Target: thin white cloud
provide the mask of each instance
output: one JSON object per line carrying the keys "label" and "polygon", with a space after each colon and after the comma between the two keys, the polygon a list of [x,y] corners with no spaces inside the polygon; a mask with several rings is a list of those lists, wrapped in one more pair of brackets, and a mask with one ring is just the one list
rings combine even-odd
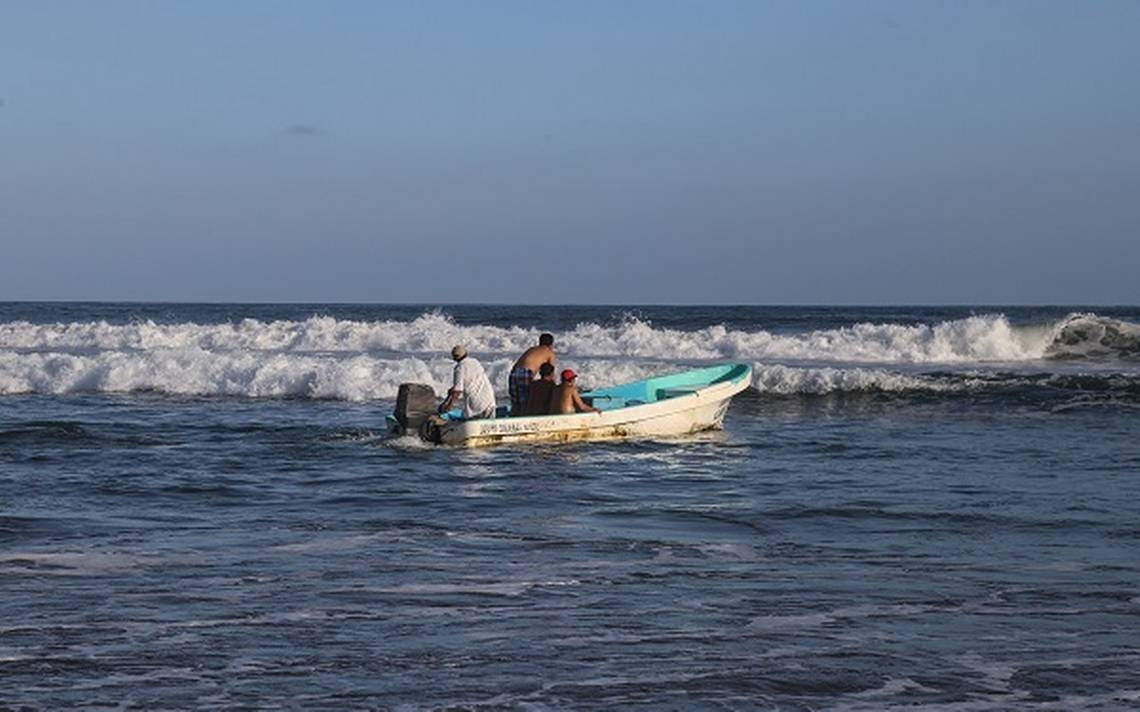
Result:
{"label": "thin white cloud", "polygon": [[294,124],[289,126],[286,130],[290,135],[299,136],[315,136],[320,135],[324,132],[319,127],[309,124]]}

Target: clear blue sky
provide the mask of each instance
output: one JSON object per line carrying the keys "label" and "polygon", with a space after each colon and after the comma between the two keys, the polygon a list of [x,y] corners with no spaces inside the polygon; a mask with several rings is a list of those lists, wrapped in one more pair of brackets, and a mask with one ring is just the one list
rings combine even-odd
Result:
{"label": "clear blue sky", "polygon": [[1016,1],[494,1],[483,2],[3,0],[0,20],[0,299],[580,303],[1140,303],[1140,1],[1082,2]]}

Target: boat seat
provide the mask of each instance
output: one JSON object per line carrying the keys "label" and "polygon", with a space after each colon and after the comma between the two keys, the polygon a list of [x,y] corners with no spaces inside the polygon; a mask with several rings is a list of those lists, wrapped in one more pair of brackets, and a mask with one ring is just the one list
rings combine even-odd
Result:
{"label": "boat seat", "polygon": [[624,407],[629,404],[625,399],[618,396],[600,395],[595,395],[583,394],[583,399],[588,405],[597,406],[603,406],[608,409],[616,409]]}
{"label": "boat seat", "polygon": [[657,390],[657,399],[662,400],[690,394],[697,392],[698,388],[662,388]]}

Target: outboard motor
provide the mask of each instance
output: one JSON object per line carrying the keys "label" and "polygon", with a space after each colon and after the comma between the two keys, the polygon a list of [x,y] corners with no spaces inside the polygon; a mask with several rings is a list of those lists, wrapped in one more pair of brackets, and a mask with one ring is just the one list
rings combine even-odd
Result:
{"label": "outboard motor", "polygon": [[404,383],[399,386],[394,417],[398,424],[393,430],[400,429],[397,434],[402,435],[410,433],[418,433],[428,418],[437,414],[438,400],[431,386],[414,383]]}

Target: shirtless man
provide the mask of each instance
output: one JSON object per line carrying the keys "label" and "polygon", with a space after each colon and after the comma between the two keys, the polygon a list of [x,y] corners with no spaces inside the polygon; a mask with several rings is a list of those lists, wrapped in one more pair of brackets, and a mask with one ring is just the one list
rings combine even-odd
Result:
{"label": "shirtless man", "polygon": [[545,333],[540,335],[538,345],[528,348],[514,364],[508,376],[508,391],[511,402],[511,415],[518,415],[525,412],[530,384],[543,363],[549,363],[553,369],[557,360],[553,348],[553,334]]}
{"label": "shirtless man", "polygon": [[561,383],[555,387],[552,396],[550,414],[572,414],[578,412],[590,412],[601,413],[601,410],[585,403],[578,391],[575,383],[576,373],[569,368],[561,372]]}

